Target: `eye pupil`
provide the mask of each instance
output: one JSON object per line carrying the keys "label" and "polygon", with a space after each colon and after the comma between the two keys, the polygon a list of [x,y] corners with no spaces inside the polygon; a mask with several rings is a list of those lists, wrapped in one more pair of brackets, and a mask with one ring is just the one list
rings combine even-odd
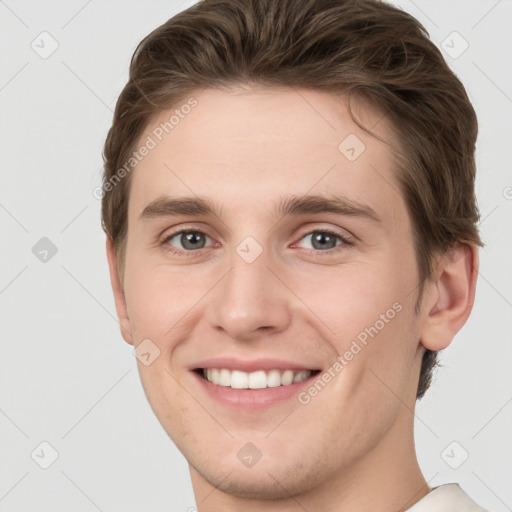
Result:
{"label": "eye pupil", "polygon": [[[319,248],[321,249],[330,248],[334,248],[336,245],[336,237],[328,233],[324,232],[317,232],[317,234],[313,236],[313,242],[312,244],[315,249]],[[318,243],[320,247],[314,247]]]}
{"label": "eye pupil", "polygon": [[[191,232],[181,234],[181,242],[184,248],[189,249],[193,249],[202,248],[204,245],[204,238],[203,233]],[[202,238],[203,243],[198,245],[197,242]]]}

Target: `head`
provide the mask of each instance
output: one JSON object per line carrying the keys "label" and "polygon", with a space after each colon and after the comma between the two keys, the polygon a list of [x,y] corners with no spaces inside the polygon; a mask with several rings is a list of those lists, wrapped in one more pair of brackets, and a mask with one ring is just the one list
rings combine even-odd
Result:
{"label": "head", "polygon": [[[132,58],[129,80],[119,98],[104,150],[105,168],[102,213],[117,311],[125,340],[136,346],[148,338],[160,354],[150,366],[139,364],[144,390],[163,426],[198,472],[220,484],[222,472],[196,451],[208,445],[213,458],[252,438],[269,463],[287,459],[305,479],[324,449],[336,453],[327,443],[342,431],[353,451],[345,459],[347,465],[378,444],[401,414],[401,406],[389,389],[409,403],[423,397],[430,385],[438,351],[446,347],[469,315],[474,295],[479,237],[477,229],[478,213],[474,191],[477,119],[463,87],[417,20],[399,9],[375,0],[204,0],[159,26],[140,43]],[[255,359],[261,356],[308,361],[323,375],[355,342],[361,351],[314,400],[301,404],[278,433],[265,437],[277,422],[276,406],[260,414],[260,424],[220,407],[208,415],[188,390],[191,365],[219,355]],[[297,240],[322,229],[336,232],[328,240],[341,236],[341,251],[313,257]],[[178,243],[172,227],[188,228],[211,242],[191,256],[168,251]],[[285,198],[300,199],[310,195],[343,197],[342,213],[313,202],[293,207]],[[313,447],[313,460],[298,460],[282,442],[290,433]],[[309,438],[308,418],[324,415],[323,440]],[[170,205],[163,196],[205,198],[205,203]],[[257,256],[251,263],[243,258],[240,242]],[[352,427],[364,424],[366,433],[356,438]],[[327,473],[336,463],[328,457],[321,463]],[[380,423],[370,414],[381,410]],[[212,439],[226,438],[211,449]],[[194,427],[193,418],[205,424]]]}

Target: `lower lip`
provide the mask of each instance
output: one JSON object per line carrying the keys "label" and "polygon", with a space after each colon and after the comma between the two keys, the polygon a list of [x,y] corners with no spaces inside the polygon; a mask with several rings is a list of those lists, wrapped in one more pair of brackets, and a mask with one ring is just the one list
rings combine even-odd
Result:
{"label": "lower lip", "polygon": [[284,386],[283,385],[274,387],[258,389],[235,389],[228,387],[214,384],[201,376],[196,372],[192,371],[192,374],[203,388],[212,398],[221,403],[236,408],[249,410],[265,408],[296,395],[304,388],[310,385],[317,376],[317,374],[312,375],[303,381]]}

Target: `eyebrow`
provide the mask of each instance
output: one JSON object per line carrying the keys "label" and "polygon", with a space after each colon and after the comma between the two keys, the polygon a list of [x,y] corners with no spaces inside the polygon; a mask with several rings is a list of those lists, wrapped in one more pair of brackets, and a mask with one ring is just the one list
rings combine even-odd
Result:
{"label": "eyebrow", "polygon": [[[374,209],[367,205],[343,197],[331,196],[308,195],[299,197],[293,196],[280,198],[274,206],[273,213],[277,216],[329,213],[364,218],[380,223],[381,219]],[[200,215],[221,217],[221,209],[215,202],[199,197],[173,197],[163,196],[154,200],[147,205],[139,216],[140,221],[163,217],[176,216],[195,216]]]}

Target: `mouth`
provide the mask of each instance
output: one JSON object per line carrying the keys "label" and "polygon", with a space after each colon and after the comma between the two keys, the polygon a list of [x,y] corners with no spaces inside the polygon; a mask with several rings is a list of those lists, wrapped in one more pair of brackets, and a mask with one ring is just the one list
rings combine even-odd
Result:
{"label": "mouth", "polygon": [[256,412],[281,403],[285,400],[296,399],[301,390],[312,385],[317,375],[323,370],[296,362],[270,358],[262,358],[247,360],[227,356],[207,359],[199,361],[188,367],[198,387],[198,391],[218,404],[232,409]]}
{"label": "mouth", "polygon": [[232,370],[228,368],[197,368],[193,370],[205,380],[214,385],[239,390],[256,390],[268,388],[277,388],[283,386],[287,387],[309,379],[318,374],[320,370],[311,369],[307,370],[282,369],[258,370],[251,372],[247,372],[239,370]]}

